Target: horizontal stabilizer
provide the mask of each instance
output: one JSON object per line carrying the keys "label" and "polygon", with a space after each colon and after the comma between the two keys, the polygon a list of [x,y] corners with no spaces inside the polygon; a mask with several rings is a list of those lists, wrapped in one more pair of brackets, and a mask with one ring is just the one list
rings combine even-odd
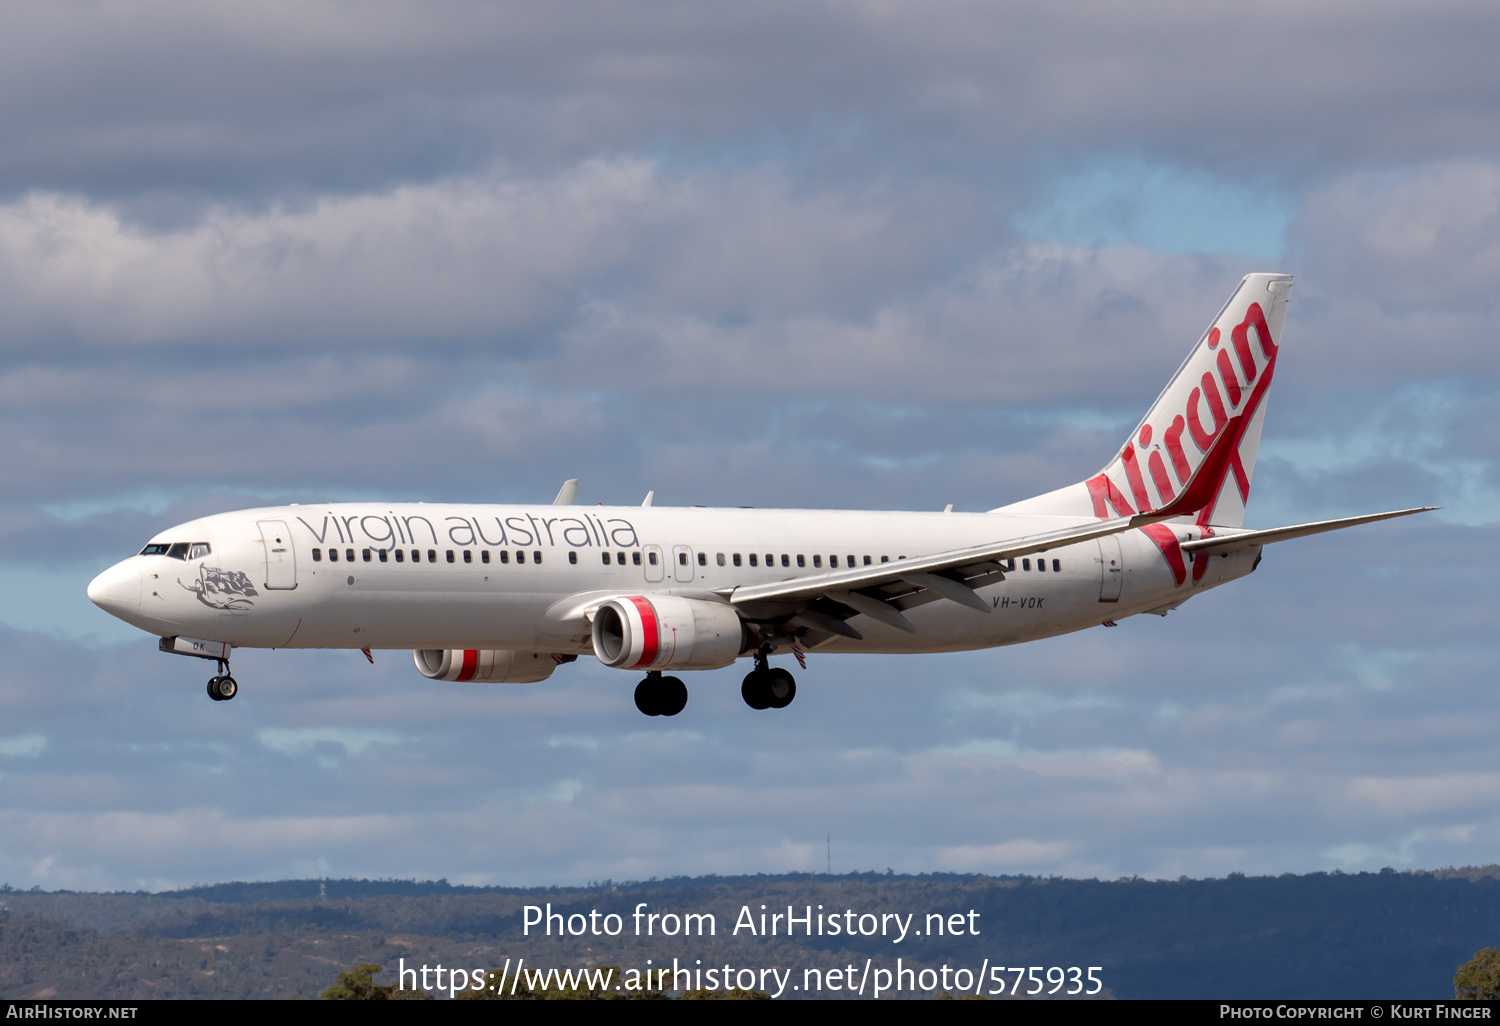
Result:
{"label": "horizontal stabilizer", "polygon": [[1225,535],[1184,542],[1179,546],[1182,552],[1189,555],[1207,552],[1223,552],[1288,540],[1433,510],[1440,507],[1419,507],[1409,509],[1317,522],[1272,529]]}

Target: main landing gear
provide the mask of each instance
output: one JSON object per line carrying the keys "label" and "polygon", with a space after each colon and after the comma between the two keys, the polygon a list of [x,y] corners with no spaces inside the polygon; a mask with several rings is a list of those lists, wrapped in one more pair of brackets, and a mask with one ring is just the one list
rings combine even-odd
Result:
{"label": "main landing gear", "polygon": [[665,677],[658,671],[648,671],[647,675],[636,687],[634,697],[638,710],[649,716],[674,716],[682,711],[687,703],[688,693],[685,684],[678,678],[670,676]]}
{"label": "main landing gear", "polygon": [[207,686],[208,696],[215,701],[227,701],[232,699],[236,696],[238,689],[237,682],[229,673],[229,665],[227,660],[219,660],[218,664],[220,672],[209,680]]}
{"label": "main landing gear", "polygon": [[773,668],[768,665],[768,651],[763,649],[755,655],[755,667],[743,680],[741,692],[744,700],[752,709],[761,710],[769,708],[781,709],[789,705],[795,697],[796,691],[795,678],[786,670],[779,667]]}

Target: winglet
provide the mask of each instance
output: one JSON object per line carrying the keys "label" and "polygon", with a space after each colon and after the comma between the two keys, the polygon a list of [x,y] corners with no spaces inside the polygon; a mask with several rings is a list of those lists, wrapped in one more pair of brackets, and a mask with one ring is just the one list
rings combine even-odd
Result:
{"label": "winglet", "polygon": [[654,490],[649,490],[641,505],[643,508],[652,506],[654,495]]}
{"label": "winglet", "polygon": [[552,504],[555,505],[571,505],[575,504],[576,497],[579,483],[579,479],[575,478],[564,482]]}

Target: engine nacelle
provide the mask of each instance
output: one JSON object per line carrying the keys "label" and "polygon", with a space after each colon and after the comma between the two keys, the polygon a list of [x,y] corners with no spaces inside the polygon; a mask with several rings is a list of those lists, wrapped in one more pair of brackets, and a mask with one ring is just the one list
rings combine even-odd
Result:
{"label": "engine nacelle", "polygon": [[415,666],[426,678],[449,681],[503,683],[532,683],[547,679],[559,664],[551,654],[508,650],[413,650]]}
{"label": "engine nacelle", "polygon": [[600,605],[593,618],[592,637],[595,655],[605,665],[621,669],[660,670],[714,669],[729,665],[745,650],[748,635],[738,614],[729,604],[667,595],[613,597]]}

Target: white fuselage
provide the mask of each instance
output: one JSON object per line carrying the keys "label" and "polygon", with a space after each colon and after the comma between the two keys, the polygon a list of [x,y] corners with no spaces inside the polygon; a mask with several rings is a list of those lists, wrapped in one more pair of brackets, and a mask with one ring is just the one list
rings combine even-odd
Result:
{"label": "white fuselage", "polygon": [[[89,590],[96,602],[121,619],[155,635],[203,638],[241,648],[494,649],[571,654],[593,652],[585,610],[592,598],[663,593],[722,600],[734,588],[821,574],[855,565],[893,561],[1088,523],[1088,518],[1037,515],[640,507],[355,504],[263,508],[207,517],[161,532],[152,542],[164,553],[133,556],[105,572]],[[1173,607],[1197,592],[1251,572],[1259,554],[1258,547],[1215,557],[1180,583],[1158,541],[1133,529],[1017,561],[1003,578],[976,588],[989,613],[941,599],[906,610],[915,634],[860,616],[848,621],[864,638],[829,637],[818,651],[885,653],[951,651],[1007,645],[1078,630],[1137,613]],[[1166,524],[1180,541],[1202,534],[1190,523]]]}

